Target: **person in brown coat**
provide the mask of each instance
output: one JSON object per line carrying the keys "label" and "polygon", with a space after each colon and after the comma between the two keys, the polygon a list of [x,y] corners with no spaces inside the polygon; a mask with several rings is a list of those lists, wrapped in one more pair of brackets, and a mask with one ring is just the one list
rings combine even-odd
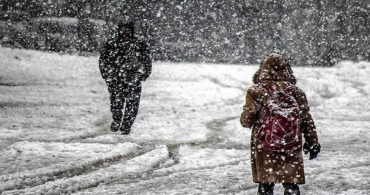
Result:
{"label": "person in brown coat", "polygon": [[[306,155],[308,152],[310,160],[316,158],[319,152],[321,147],[318,141],[317,132],[316,133],[314,122],[310,113],[308,103],[304,91],[295,86],[296,80],[287,59],[278,54],[270,54],[267,58],[263,60],[258,71],[254,74],[253,79],[254,85],[249,88],[246,96],[246,100],[240,120],[242,126],[248,128],[252,128],[251,137],[251,162],[253,182],[259,183],[258,194],[269,195],[273,193],[275,183],[282,183],[285,189],[284,195],[295,194],[300,194],[299,188],[297,184],[305,184],[305,178],[302,151],[302,147]],[[265,83],[277,91],[282,91],[289,86],[293,86],[293,89],[289,93],[299,105],[299,122],[298,126],[300,134],[297,137],[297,145],[296,149],[283,151],[272,150],[265,148],[262,143],[261,139],[258,135],[262,125],[266,113],[264,108],[272,94],[266,88],[261,87],[261,83]],[[302,133],[306,143],[302,145]]]}

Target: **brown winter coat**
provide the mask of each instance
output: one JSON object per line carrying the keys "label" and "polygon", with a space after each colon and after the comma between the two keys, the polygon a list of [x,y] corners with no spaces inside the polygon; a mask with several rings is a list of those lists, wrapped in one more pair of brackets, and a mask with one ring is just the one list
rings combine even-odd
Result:
{"label": "brown winter coat", "polygon": [[[302,151],[302,136],[299,137],[299,148],[295,150],[282,152],[264,149],[261,142],[257,137],[258,130],[261,126],[259,121],[263,122],[264,112],[264,108],[270,96],[265,89],[261,88],[256,84],[262,81],[267,83],[272,86],[277,90],[283,90],[287,85],[296,83],[296,80],[290,67],[285,58],[278,55],[274,54],[269,56],[261,63],[261,67],[255,74],[253,78],[254,85],[248,89],[246,97],[246,102],[243,108],[240,120],[243,127],[252,128],[251,143],[251,163],[253,179],[253,182],[298,183],[301,184],[305,183],[305,178]],[[296,90],[292,90],[292,94],[300,106],[300,119],[301,121],[300,128],[306,142],[315,143],[319,143],[315,129],[315,125],[309,112],[309,108],[305,93],[297,87]]]}

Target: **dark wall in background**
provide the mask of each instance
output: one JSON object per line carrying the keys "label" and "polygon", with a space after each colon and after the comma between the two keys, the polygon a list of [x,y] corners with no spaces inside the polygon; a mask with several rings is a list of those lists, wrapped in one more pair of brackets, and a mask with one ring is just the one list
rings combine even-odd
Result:
{"label": "dark wall in background", "polygon": [[139,35],[147,39],[151,45],[154,60],[230,63],[259,63],[261,58],[272,52],[280,52],[290,57],[295,65],[305,65],[330,66],[340,60],[370,60],[369,52],[370,44],[369,36],[370,28],[370,2],[366,0],[284,0],[280,1],[266,0],[255,1],[251,0],[180,0],[176,1],[168,0],[96,0],[92,1],[82,0],[0,0],[0,36],[3,45],[43,50],[70,52],[96,52],[100,50],[102,44],[112,33],[112,27],[120,20],[127,21],[134,20]]}

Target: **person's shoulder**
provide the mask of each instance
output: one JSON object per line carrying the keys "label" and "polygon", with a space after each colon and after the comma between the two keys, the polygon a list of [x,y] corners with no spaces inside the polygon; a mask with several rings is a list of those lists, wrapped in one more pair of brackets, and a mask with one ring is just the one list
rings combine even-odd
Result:
{"label": "person's shoulder", "polygon": [[101,47],[100,52],[102,52],[102,53],[107,51],[110,50],[114,49],[114,45],[115,45],[112,40],[113,39],[107,39],[104,44],[102,48]]}
{"label": "person's shoulder", "polygon": [[113,47],[117,45],[117,43],[116,39],[112,38],[108,39],[105,43],[105,46],[108,47]]}
{"label": "person's shoulder", "polygon": [[293,92],[293,93],[297,94],[295,96],[301,97],[305,97],[306,94],[304,90],[299,87],[295,85],[294,86],[295,88]]}
{"label": "person's shoulder", "polygon": [[302,89],[296,85],[294,85],[296,91],[300,93],[305,93],[303,89]]}
{"label": "person's shoulder", "polygon": [[144,51],[148,51],[149,50],[149,46],[146,40],[142,38],[137,38],[136,40],[136,44],[138,48],[139,49]]}

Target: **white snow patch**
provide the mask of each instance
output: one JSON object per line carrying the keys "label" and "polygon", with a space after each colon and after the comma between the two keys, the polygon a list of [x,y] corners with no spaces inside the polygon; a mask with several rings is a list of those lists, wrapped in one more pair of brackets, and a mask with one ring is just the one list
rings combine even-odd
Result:
{"label": "white snow patch", "polygon": [[186,145],[184,146],[180,146],[179,153],[177,157],[179,160],[178,164],[176,164],[168,168],[165,168],[154,171],[154,175],[159,174],[159,175],[165,173],[171,172],[186,171],[194,169],[204,169],[213,168],[218,166],[222,166],[230,164],[238,164],[241,160],[246,160],[248,152],[234,149],[217,149],[205,148],[191,147]]}
{"label": "white snow patch", "polygon": [[0,156],[2,156],[0,164],[2,173],[0,177],[0,181],[2,184],[0,187],[0,192],[10,188],[41,184],[52,179],[57,175],[88,169],[96,163],[103,163],[108,160],[133,153],[137,151],[139,147],[139,145],[132,143],[124,143],[115,145],[109,144],[105,144],[67,143],[53,143],[31,142],[19,142],[0,151]]}
{"label": "white snow patch", "polygon": [[100,170],[82,175],[69,178],[65,178],[57,180],[58,181],[48,182],[43,185],[30,188],[27,188],[23,190],[6,191],[2,194],[20,194],[24,193],[31,194],[63,194],[76,192],[79,190],[85,189],[97,186],[102,183],[108,183],[117,182],[126,178],[138,177],[142,174],[152,169],[162,161],[168,158],[168,152],[165,146],[159,146],[154,150],[132,159],[126,162],[122,162],[118,164],[107,167]]}

